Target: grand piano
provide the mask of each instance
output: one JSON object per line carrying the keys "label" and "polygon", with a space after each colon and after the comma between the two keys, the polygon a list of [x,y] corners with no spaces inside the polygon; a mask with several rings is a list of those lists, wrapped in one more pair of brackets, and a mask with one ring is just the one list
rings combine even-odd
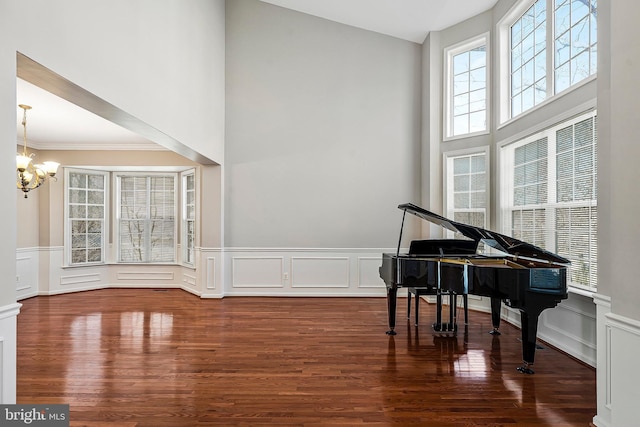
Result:
{"label": "grand piano", "polygon": [[[395,335],[397,292],[399,288],[410,288],[437,297],[437,321],[432,325],[435,331],[455,334],[457,327],[453,310],[458,295],[470,294],[490,297],[493,329],[490,333],[499,335],[501,302],[520,311],[523,365],[517,368],[521,373],[532,374],[535,355],[538,318],[543,310],[554,307],[568,297],[566,277],[569,260],[530,244],[492,231],[450,220],[413,204],[408,203],[397,206],[404,212],[397,252],[393,254],[384,254],[379,272],[387,287],[388,320],[389,326],[388,335]],[[400,253],[402,232],[407,212],[458,234],[465,238],[422,240],[411,241],[408,253]],[[441,322],[442,298],[446,294],[450,299],[450,313],[449,322]]]}

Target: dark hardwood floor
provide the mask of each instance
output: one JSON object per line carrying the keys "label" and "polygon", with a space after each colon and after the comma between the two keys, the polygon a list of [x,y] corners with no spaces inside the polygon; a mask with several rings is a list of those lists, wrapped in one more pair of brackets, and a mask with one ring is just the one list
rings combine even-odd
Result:
{"label": "dark hardwood floor", "polygon": [[421,304],[421,326],[416,328],[404,320],[406,300],[399,300],[398,336],[387,337],[386,301],[382,298],[291,298],[233,297],[220,300],[202,300],[182,290],[108,289],[24,300],[18,320],[17,403],[70,403],[71,426],[179,427],[184,426],[401,426],[412,425],[437,426],[588,426],[596,411],[595,370],[550,347],[537,351],[534,376],[516,372],[522,358],[518,329],[504,323],[501,337],[490,336],[490,315],[471,311],[466,334],[462,329],[456,338],[434,336],[429,327],[434,315],[430,304]]}

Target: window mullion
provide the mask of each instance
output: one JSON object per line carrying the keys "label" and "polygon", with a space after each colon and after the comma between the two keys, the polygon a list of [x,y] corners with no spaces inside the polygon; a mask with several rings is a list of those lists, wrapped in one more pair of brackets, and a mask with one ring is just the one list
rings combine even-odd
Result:
{"label": "window mullion", "polygon": [[151,177],[147,175],[146,180],[146,210],[145,208],[146,215],[145,222],[144,245],[144,250],[145,256],[143,261],[148,263],[151,259],[151,229],[152,225],[151,214]]}
{"label": "window mullion", "polygon": [[556,152],[557,145],[555,128],[548,133],[547,155],[548,175],[548,188],[546,213],[547,213],[546,247],[556,252],[556,213],[557,191],[557,159]]}
{"label": "window mullion", "polygon": [[548,99],[554,95],[555,91],[555,45],[554,29],[555,29],[555,0],[547,0],[546,17],[547,21],[546,34],[546,77],[547,81],[546,90],[546,99]]}

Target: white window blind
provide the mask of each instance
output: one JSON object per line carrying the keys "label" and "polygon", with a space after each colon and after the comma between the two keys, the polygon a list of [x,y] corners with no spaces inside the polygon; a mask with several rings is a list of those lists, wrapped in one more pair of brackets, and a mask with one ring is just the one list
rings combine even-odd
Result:
{"label": "white window blind", "polygon": [[156,263],[175,262],[175,220],[176,204],[175,195],[176,179],[175,174],[169,175],[121,175],[117,176],[118,186],[118,235],[119,261],[137,263],[152,262]]}
{"label": "white window blind", "polygon": [[597,285],[597,158],[596,118],[595,113],[590,113],[553,127],[533,136],[504,147],[501,153],[503,164],[509,165],[503,176],[502,187],[509,190],[506,200],[504,223],[508,225],[506,229],[512,236],[561,255],[571,261],[570,278],[572,286],[595,290]]}

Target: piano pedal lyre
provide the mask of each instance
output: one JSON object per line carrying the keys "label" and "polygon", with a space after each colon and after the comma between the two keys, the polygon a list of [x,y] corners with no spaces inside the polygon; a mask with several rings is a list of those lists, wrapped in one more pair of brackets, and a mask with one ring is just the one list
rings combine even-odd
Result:
{"label": "piano pedal lyre", "polygon": [[536,372],[531,368],[533,365],[533,363],[529,363],[525,361],[523,361],[523,365],[515,369],[518,371],[525,374],[533,374]]}
{"label": "piano pedal lyre", "polygon": [[434,332],[447,335],[451,334],[456,335],[457,331],[457,323],[453,323],[449,322],[445,323],[437,323],[437,322],[432,324],[432,328]]}

